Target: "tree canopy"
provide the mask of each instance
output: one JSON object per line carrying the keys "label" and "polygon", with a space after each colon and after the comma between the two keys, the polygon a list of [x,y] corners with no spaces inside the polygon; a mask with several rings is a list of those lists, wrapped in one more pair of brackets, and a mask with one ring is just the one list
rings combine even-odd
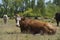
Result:
{"label": "tree canopy", "polygon": [[[16,14],[19,14],[25,16],[38,16],[49,17],[53,17],[55,13],[60,11],[60,0],[53,0],[53,2],[50,1],[52,0],[49,0],[49,1],[45,3],[45,0],[2,0],[2,4],[0,4],[0,17],[3,17],[4,14],[6,14],[10,17],[12,17]],[[37,1],[37,2],[36,3],[36,1]]]}

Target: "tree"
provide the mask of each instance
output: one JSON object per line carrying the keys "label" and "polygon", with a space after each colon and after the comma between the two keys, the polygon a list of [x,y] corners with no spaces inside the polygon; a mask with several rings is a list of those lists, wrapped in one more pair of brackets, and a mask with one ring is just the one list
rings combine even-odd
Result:
{"label": "tree", "polygon": [[49,0],[46,4],[46,8],[45,6],[46,10],[46,16],[52,18],[50,17],[54,17],[54,15],[56,12],[56,6],[50,1]]}
{"label": "tree", "polygon": [[58,12],[60,12],[60,0],[53,0],[53,2],[56,6]]}
{"label": "tree", "polygon": [[17,13],[19,10],[18,10],[22,4],[22,1],[24,0],[2,0],[4,9],[5,9],[4,14],[8,14],[10,17]]}
{"label": "tree", "polygon": [[11,17],[13,16],[17,13],[20,13],[25,14],[23,13],[29,10],[32,9],[32,12],[28,12],[35,15],[33,16],[42,16],[40,15],[45,16],[46,15],[45,12],[45,2],[44,1],[46,0],[37,0],[37,3],[35,6],[35,2],[36,0],[2,0],[3,4],[2,3],[3,7],[2,9],[0,7],[1,11],[3,9],[3,13],[5,14],[9,14],[7,15]]}
{"label": "tree", "polygon": [[42,16],[45,16],[45,7],[44,0],[38,0],[37,7],[39,9]]}
{"label": "tree", "polygon": [[60,6],[60,0],[53,0],[53,3],[57,5],[58,6]]}

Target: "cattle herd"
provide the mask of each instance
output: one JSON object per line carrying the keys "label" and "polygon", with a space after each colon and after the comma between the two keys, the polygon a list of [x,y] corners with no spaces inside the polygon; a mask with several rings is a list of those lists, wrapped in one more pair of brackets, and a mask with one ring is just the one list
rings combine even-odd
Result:
{"label": "cattle herd", "polygon": [[[20,28],[22,33],[26,33],[37,34],[37,33],[44,34],[55,34],[57,29],[58,28],[52,25],[52,24],[48,22],[44,22],[40,20],[38,20],[35,16],[35,19],[28,18],[24,17],[21,17],[18,15],[17,14],[15,18],[16,22],[16,26]],[[59,25],[60,17],[60,13],[58,11],[55,15],[55,17],[54,17],[56,21],[58,27]],[[4,15],[3,17],[4,21],[5,25],[7,21],[7,15]]]}

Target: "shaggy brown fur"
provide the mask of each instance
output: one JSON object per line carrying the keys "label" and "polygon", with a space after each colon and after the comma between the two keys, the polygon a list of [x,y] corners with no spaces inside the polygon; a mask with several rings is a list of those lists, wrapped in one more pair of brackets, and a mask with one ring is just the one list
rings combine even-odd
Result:
{"label": "shaggy brown fur", "polygon": [[34,34],[39,33],[43,34],[46,33],[51,34],[55,34],[56,30],[56,27],[54,27],[49,23],[43,22],[38,20],[26,19],[22,19],[20,22],[21,33],[22,32],[26,32],[24,31],[29,32],[30,32]]}

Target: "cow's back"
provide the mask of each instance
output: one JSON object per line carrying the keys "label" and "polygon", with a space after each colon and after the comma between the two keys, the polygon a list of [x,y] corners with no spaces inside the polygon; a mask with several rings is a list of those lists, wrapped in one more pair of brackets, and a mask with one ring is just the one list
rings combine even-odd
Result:
{"label": "cow's back", "polygon": [[56,13],[55,15],[55,19],[60,21],[60,13]]}

